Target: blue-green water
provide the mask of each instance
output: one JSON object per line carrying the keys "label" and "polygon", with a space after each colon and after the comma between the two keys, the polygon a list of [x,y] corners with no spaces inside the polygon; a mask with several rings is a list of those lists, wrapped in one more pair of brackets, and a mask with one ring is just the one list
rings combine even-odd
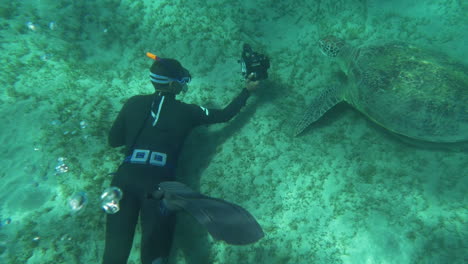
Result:
{"label": "blue-green water", "polygon": [[[105,215],[99,207],[99,195],[107,186],[122,157],[120,152],[107,146],[107,133],[123,103],[130,96],[153,91],[146,72],[152,62],[144,55],[147,51],[180,60],[194,75],[189,91],[179,97],[183,101],[213,107],[224,107],[243,87],[238,61],[243,43],[248,43],[271,58],[270,78],[249,101],[245,109],[230,123],[195,129],[186,143],[178,178],[203,193],[240,204],[254,215],[264,229],[266,236],[254,245],[238,247],[214,241],[191,217],[180,215],[170,263],[282,263],[326,264],[335,263],[468,263],[467,197],[468,183],[468,157],[465,144],[430,144],[401,139],[378,126],[346,104],[338,105],[298,137],[292,137],[294,126],[315,96],[330,83],[331,73],[337,70],[336,63],[323,56],[317,48],[319,37],[336,34],[354,46],[368,41],[397,40],[439,51],[466,67],[468,63],[468,2],[443,0],[429,1],[207,1],[95,1],[29,0],[0,2],[0,120],[1,124],[0,263],[100,263],[104,246]],[[80,191],[86,192],[89,204],[77,213],[69,209],[68,198]],[[139,233],[138,229],[129,263],[139,263]],[[467,101],[467,91],[458,99]]]}

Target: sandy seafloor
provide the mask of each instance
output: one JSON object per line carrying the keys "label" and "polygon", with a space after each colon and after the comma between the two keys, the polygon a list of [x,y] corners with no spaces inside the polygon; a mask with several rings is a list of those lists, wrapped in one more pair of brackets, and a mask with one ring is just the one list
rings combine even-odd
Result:
{"label": "sandy seafloor", "polygon": [[[122,157],[119,151],[106,146],[107,132],[126,98],[139,93],[152,93],[152,88],[147,75],[151,61],[143,55],[149,50],[163,57],[178,58],[194,76],[187,93],[178,97],[184,101],[212,107],[224,107],[243,87],[238,61],[244,41],[271,58],[270,77],[249,101],[244,110],[230,123],[195,129],[186,144],[178,179],[205,194],[234,202],[249,210],[258,220],[267,236],[250,246],[232,246],[214,240],[190,217],[180,215],[171,262],[180,264],[229,263],[359,264],[414,263],[455,264],[468,262],[467,201],[468,154],[463,146],[417,143],[402,139],[374,124],[347,104],[339,104],[297,138],[292,136],[295,124],[315,95],[325,88],[337,65],[319,53],[316,43],[321,36],[335,34],[356,45],[373,40],[400,40],[442,51],[463,64],[468,64],[468,2],[451,0],[418,1],[179,1],[93,1],[29,0],[0,2],[0,122],[1,126],[0,177],[0,263],[99,263],[103,251],[105,215],[99,208],[99,194],[107,186]],[[67,199],[77,191],[85,191],[89,199],[86,209],[74,214],[67,205]],[[129,262],[139,263],[139,232]],[[69,171],[61,173],[56,171],[61,156]]]}

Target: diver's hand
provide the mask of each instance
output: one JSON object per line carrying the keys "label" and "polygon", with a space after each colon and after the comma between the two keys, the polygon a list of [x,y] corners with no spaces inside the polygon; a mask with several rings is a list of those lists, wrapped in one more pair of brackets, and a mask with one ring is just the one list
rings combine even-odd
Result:
{"label": "diver's hand", "polygon": [[253,81],[254,74],[252,73],[251,73],[246,80],[246,89],[250,92],[252,92],[257,89],[259,85],[259,81]]}

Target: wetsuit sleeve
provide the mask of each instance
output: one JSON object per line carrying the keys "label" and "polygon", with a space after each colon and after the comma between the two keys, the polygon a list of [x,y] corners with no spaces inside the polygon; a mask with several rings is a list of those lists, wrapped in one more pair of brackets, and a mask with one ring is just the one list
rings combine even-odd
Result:
{"label": "wetsuit sleeve", "polygon": [[209,124],[226,122],[232,119],[235,115],[239,113],[242,107],[245,106],[247,100],[250,95],[250,92],[244,88],[238,96],[232,100],[230,104],[223,109],[215,109],[205,108],[198,106],[195,107],[193,111],[194,115],[194,121],[195,125]]}
{"label": "wetsuit sleeve", "polygon": [[109,135],[108,142],[110,146],[115,147],[121,146],[125,144],[125,114],[127,110],[129,102],[130,101],[127,101],[122,108],[119,113],[110,130]]}

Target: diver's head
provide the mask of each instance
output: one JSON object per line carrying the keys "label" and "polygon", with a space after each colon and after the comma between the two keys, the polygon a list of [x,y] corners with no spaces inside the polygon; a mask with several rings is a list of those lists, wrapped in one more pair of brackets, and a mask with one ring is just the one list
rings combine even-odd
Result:
{"label": "diver's head", "polygon": [[191,76],[188,70],[183,67],[178,61],[174,59],[164,58],[157,58],[155,55],[155,60],[150,69],[150,79],[154,87],[157,92],[177,94],[186,89],[187,83],[191,81]]}

